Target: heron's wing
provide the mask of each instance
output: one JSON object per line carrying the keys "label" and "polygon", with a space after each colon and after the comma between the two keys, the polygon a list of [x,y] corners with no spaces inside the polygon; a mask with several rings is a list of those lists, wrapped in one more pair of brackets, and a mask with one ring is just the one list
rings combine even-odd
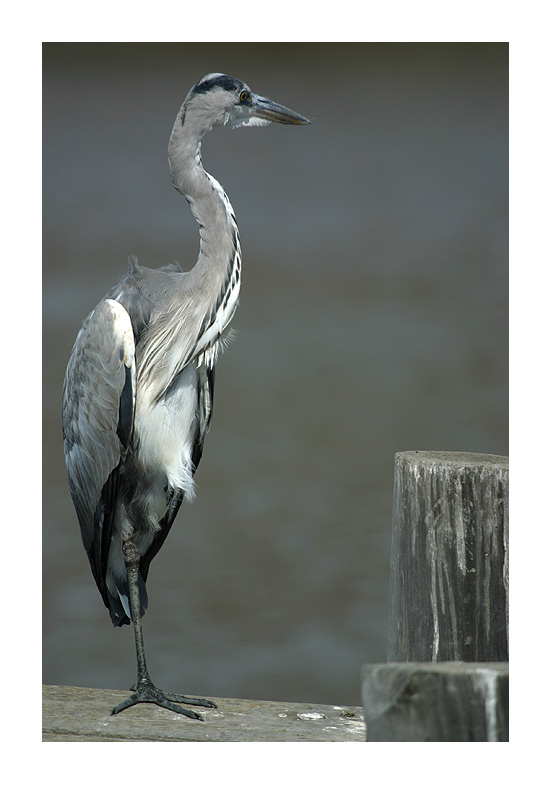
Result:
{"label": "heron's wing", "polygon": [[104,299],[86,319],[77,337],[68,365],[63,388],[62,419],[66,464],[71,494],[77,513],[84,545],[88,555],[96,582],[105,601],[105,569],[111,533],[111,525],[117,489],[117,469],[126,451],[133,425],[135,398],[135,346],[130,316],[123,306],[111,299]]}

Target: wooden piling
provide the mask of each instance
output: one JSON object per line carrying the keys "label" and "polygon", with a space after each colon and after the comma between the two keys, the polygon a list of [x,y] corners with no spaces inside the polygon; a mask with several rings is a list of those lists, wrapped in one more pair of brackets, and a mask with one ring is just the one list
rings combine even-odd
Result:
{"label": "wooden piling", "polygon": [[362,670],[362,691],[366,725],[366,740],[373,742],[504,742],[509,740],[508,717],[509,676],[507,663],[481,663],[442,662],[438,663],[388,663],[364,666]]}
{"label": "wooden piling", "polygon": [[430,662],[460,660],[468,662],[508,661],[508,459],[500,456],[465,453],[415,451],[396,454],[392,531],[388,660],[395,662]]}

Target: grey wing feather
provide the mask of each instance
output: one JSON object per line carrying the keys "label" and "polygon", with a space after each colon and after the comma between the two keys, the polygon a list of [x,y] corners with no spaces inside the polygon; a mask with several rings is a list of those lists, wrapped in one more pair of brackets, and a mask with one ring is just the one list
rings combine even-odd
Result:
{"label": "grey wing feather", "polygon": [[135,349],[131,321],[128,313],[118,302],[105,298],[86,319],[77,337],[67,369],[63,388],[62,419],[66,465],[71,493],[79,521],[83,541],[100,591],[104,594],[101,554],[105,549],[105,532],[97,531],[103,527],[102,502],[102,490],[125,454],[133,423],[135,396]]}

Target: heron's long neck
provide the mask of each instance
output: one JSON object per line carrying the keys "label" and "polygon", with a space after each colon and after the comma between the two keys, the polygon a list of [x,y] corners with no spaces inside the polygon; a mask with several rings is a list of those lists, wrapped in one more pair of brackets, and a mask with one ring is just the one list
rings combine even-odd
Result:
{"label": "heron's long neck", "polygon": [[224,191],[218,182],[204,170],[201,160],[201,137],[194,129],[193,123],[188,121],[183,125],[179,116],[176,121],[169,145],[169,161],[173,182],[176,189],[186,197],[195,218],[199,225],[200,237],[200,253],[193,274],[204,291],[212,293],[217,302],[212,305],[215,309],[223,301],[229,286],[239,286],[241,262],[241,253],[238,230],[232,207]]}

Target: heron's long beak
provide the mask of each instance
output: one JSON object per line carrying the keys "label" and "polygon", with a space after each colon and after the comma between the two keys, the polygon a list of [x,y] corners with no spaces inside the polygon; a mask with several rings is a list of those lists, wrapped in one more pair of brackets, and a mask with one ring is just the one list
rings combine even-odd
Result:
{"label": "heron's long beak", "polygon": [[285,124],[293,124],[297,125],[310,124],[311,121],[290,109],[262,96],[256,95],[252,97],[251,114],[263,120]]}

